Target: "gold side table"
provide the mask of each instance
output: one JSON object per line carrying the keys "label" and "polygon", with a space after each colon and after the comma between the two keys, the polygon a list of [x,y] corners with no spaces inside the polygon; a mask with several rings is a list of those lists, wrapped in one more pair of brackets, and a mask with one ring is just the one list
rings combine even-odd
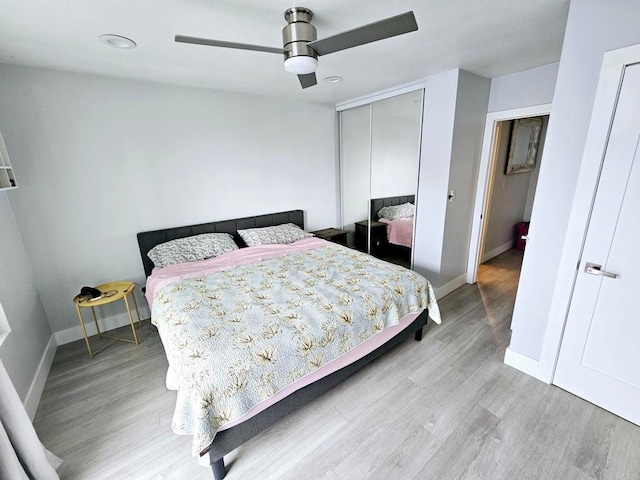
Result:
{"label": "gold side table", "polygon": [[[119,281],[98,285],[96,288],[102,292],[101,297],[94,299],[90,297],[80,295],[76,295],[73,300],[75,305],[87,348],[90,358],[93,358],[94,354],[91,349],[89,340],[81,312],[81,308],[86,308],[90,307],[95,325],[100,338],[106,338],[139,344],[137,336],[136,329],[130,309],[128,297],[132,296],[138,319],[138,324],[142,327],[140,315],[134,293],[135,284],[129,281]],[[94,307],[111,303],[123,298],[133,333],[133,340],[104,334],[100,331]]]}

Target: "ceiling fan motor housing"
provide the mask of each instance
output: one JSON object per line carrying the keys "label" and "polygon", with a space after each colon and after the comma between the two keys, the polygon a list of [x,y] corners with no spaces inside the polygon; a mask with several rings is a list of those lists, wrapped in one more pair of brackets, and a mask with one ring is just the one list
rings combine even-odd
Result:
{"label": "ceiling fan motor housing", "polygon": [[285,18],[288,23],[282,30],[283,40],[283,46],[285,53],[285,66],[288,59],[296,57],[310,57],[317,60],[317,53],[306,44],[317,39],[316,28],[310,22],[313,16],[312,10],[302,7],[293,7],[285,11]]}

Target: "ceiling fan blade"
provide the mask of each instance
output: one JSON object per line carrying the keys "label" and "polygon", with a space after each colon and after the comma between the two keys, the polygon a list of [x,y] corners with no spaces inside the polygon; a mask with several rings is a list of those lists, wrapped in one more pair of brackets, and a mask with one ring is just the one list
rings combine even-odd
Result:
{"label": "ceiling fan blade", "polygon": [[403,14],[391,17],[322,39],[313,41],[307,44],[320,55],[325,55],[346,49],[384,39],[418,30],[417,23],[412,10]]}
{"label": "ceiling fan blade", "polygon": [[303,89],[313,86],[317,84],[317,79],[315,73],[309,73],[311,74],[298,75],[299,80],[301,85]]}
{"label": "ceiling fan blade", "polygon": [[179,35],[175,35],[175,41],[181,43],[185,43],[219,47],[239,49],[272,53],[284,54],[284,50],[281,48],[270,47],[257,45],[231,42],[209,39]]}

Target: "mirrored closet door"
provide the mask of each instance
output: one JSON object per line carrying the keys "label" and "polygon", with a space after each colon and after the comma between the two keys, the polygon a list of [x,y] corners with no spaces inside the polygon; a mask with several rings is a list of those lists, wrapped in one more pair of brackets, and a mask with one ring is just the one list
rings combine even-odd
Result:
{"label": "mirrored closet door", "polygon": [[348,231],[348,245],[377,257],[410,268],[414,233],[415,201],[417,187],[420,150],[423,90],[419,89],[340,112],[340,141],[342,204],[342,228]]}

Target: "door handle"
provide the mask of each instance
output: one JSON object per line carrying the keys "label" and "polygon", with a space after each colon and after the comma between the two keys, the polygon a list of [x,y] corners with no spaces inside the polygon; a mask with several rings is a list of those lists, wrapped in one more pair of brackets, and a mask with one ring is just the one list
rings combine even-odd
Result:
{"label": "door handle", "polygon": [[618,274],[613,273],[601,270],[601,265],[594,264],[587,262],[585,264],[584,272],[589,274],[594,275],[602,276],[614,279],[618,277]]}

